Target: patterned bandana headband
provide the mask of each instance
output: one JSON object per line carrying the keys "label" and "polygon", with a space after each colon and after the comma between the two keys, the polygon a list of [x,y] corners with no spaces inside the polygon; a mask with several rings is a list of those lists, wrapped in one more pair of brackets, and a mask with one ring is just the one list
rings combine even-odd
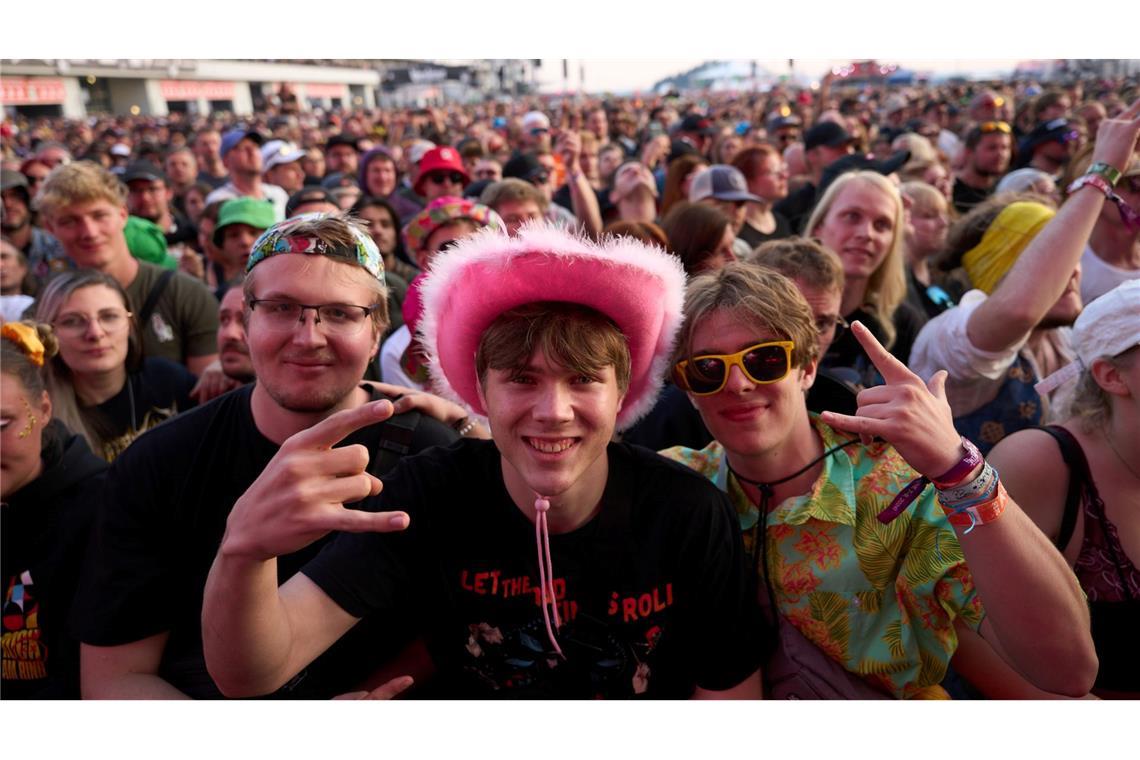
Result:
{"label": "patterned bandana headband", "polygon": [[45,349],[35,329],[27,325],[17,322],[5,322],[0,329],[0,335],[16,344],[36,367],[42,367],[44,362],[44,355]]}
{"label": "patterned bandana headband", "polygon": [[320,214],[303,214],[289,219],[266,230],[253,244],[246,266],[247,274],[259,263],[270,257],[281,254],[333,255],[353,259],[377,279],[384,282],[384,271],[381,254],[369,235],[353,227],[354,243],[350,246],[330,244],[314,236],[290,234],[299,222],[309,221],[324,215]]}

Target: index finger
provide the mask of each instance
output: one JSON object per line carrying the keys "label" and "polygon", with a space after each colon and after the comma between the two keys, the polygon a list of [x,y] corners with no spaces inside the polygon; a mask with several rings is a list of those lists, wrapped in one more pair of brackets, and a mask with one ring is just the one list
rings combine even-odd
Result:
{"label": "index finger", "polygon": [[310,427],[295,434],[285,442],[293,448],[316,449],[330,449],[336,444],[354,432],[372,424],[378,423],[392,416],[394,410],[390,401],[383,400],[366,403],[357,407],[340,411]]}
{"label": "index finger", "polygon": [[872,363],[879,372],[886,383],[891,384],[903,382],[916,377],[905,365],[888,351],[877,339],[866,326],[856,320],[851,324],[851,329],[857,340],[864,349]]}

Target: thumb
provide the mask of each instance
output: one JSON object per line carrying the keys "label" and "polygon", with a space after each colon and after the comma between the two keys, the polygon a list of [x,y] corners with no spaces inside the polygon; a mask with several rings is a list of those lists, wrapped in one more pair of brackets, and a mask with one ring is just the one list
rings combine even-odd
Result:
{"label": "thumb", "polygon": [[948,373],[946,370],[938,370],[931,378],[927,385],[928,390],[939,400],[946,400],[946,394],[945,389]]}

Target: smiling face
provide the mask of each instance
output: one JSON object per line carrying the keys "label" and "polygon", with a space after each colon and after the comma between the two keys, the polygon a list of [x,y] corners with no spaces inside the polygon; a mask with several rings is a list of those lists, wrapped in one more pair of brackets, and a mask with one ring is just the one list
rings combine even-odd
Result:
{"label": "smiling face", "polygon": [[488,369],[480,386],[480,398],[487,412],[495,443],[501,454],[504,479],[511,494],[529,492],[561,500],[573,500],[576,495],[605,480],[608,474],[606,448],[612,437],[623,397],[612,365],[588,375],[553,363],[537,350],[525,367],[517,369]]}
{"label": "smiling face", "polygon": [[898,208],[895,200],[877,187],[860,180],[853,180],[840,190],[823,219],[811,233],[838,255],[848,280],[866,280],[875,272],[885,259],[894,240]]}
{"label": "smiling face", "polygon": [[[275,330],[268,325],[264,313],[255,308],[247,314],[246,331],[250,356],[258,381],[254,393],[266,393],[278,407],[294,412],[309,413],[330,411],[344,401],[360,382],[366,367],[378,348],[380,333],[370,319],[355,336],[328,335],[322,326],[315,324],[315,312],[306,309],[301,323],[286,331]],[[259,263],[248,276],[253,298],[281,300],[304,304],[343,304],[369,306],[377,301],[376,289],[369,284],[371,275],[362,268],[317,255],[286,254],[271,257]]]}
{"label": "smiling face", "polygon": [[96,200],[75,203],[61,208],[47,220],[49,230],[61,243],[68,257],[80,267],[102,270],[116,262],[122,254],[129,255],[123,232],[129,214],[124,206],[113,204],[106,200]]}
{"label": "smiling face", "polygon": [[[751,457],[776,454],[797,428],[807,421],[805,394],[815,378],[815,361],[806,366],[792,369],[783,379],[773,383],[759,384],[749,379],[738,366],[731,367],[726,384],[721,391],[707,396],[689,395],[710,432],[729,452],[744,457]],[[693,356],[711,354],[731,354],[758,343],[788,339],[750,324],[731,311],[712,311],[697,324],[692,336]]]}

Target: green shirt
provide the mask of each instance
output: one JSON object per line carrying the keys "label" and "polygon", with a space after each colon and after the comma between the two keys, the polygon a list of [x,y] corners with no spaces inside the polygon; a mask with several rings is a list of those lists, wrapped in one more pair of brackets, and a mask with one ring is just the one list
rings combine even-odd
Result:
{"label": "green shirt", "polygon": [[[941,682],[958,643],[953,623],[959,617],[975,631],[985,616],[956,536],[936,500],[934,487],[928,486],[904,514],[885,526],[876,517],[917,474],[889,444],[854,444],[827,457],[810,493],[785,500],[770,510],[766,530],[766,566],[779,611],[807,638],[848,670],[897,697],[910,698]],[[677,446],[660,453],[704,474],[727,493],[739,516],[747,551],[752,551],[759,512],[728,469],[723,447],[716,441],[700,451]],[[826,450],[845,440],[812,414],[812,422]]]}

